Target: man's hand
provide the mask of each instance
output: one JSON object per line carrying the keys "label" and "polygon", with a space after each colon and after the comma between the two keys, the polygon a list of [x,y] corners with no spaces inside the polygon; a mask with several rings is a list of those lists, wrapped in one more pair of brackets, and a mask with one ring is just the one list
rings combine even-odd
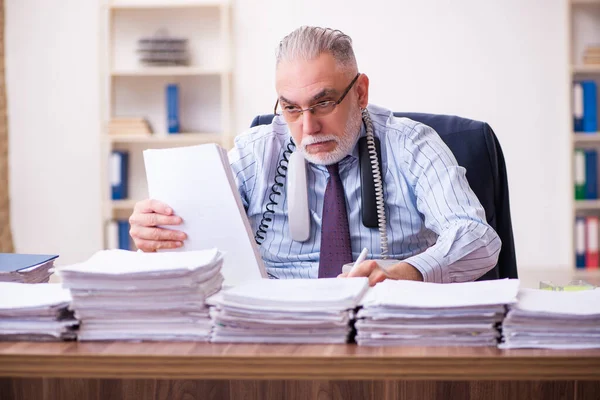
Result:
{"label": "man's hand", "polygon": [[411,265],[405,262],[399,262],[388,267],[386,272],[381,268],[375,260],[367,260],[358,265],[357,267],[352,269],[348,274],[341,274],[337,277],[369,277],[369,285],[372,286],[386,279],[423,281],[423,277],[420,271]]}
{"label": "man's hand", "polygon": [[156,200],[147,199],[136,203],[132,214],[129,219],[130,225],[130,234],[137,248],[145,252],[154,252],[159,249],[171,249],[181,247],[187,235],[181,231],[159,228],[158,225],[178,225],[182,223],[182,219],[174,215],[172,209],[167,205]]}

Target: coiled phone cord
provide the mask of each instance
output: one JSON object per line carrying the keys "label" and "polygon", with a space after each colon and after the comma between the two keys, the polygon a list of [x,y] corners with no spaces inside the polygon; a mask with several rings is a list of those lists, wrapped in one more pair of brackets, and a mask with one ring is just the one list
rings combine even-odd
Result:
{"label": "coiled phone cord", "polygon": [[382,259],[388,259],[388,248],[387,225],[385,210],[383,191],[383,180],[379,166],[379,162],[374,138],[373,131],[373,124],[368,111],[365,107],[362,111],[362,117],[366,127],[366,132],[367,144],[372,170],[376,197],[376,201],[378,222],[378,228],[380,236],[381,254]]}
{"label": "coiled phone cord", "polygon": [[[367,146],[369,151],[369,156],[371,163],[376,197],[376,201],[378,221],[378,228],[380,236],[381,252],[381,259],[388,259],[388,248],[387,225],[384,202],[383,189],[383,180],[379,166],[379,162],[373,134],[373,124],[367,109],[362,109],[362,117],[366,127]],[[278,203],[275,200],[275,196],[281,195],[279,188],[283,187],[286,177],[288,168],[289,158],[296,146],[290,137],[290,141],[284,150],[276,171],[275,182],[272,186],[269,201],[265,207],[260,224],[255,234],[255,241],[260,246],[265,239],[269,224],[272,220],[271,215],[275,213],[274,208]]]}
{"label": "coiled phone cord", "polygon": [[276,171],[275,182],[271,188],[271,192],[269,196],[269,201],[265,207],[266,210],[263,212],[261,221],[254,237],[257,244],[262,246],[262,242],[265,240],[266,234],[269,224],[272,220],[271,215],[275,213],[274,207],[278,204],[274,196],[282,195],[280,189],[284,185],[288,169],[289,157],[293,152],[296,146],[291,138],[283,152],[282,157],[279,161]]}

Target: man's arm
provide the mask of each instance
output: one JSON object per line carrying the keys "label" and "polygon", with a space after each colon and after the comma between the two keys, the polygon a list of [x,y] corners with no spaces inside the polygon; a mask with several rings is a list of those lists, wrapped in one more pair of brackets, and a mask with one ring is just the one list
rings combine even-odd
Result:
{"label": "man's arm", "polygon": [[465,169],[457,164],[455,157],[436,132],[428,126],[418,124],[403,140],[404,146],[402,160],[402,167],[406,177],[415,194],[418,210],[423,214],[426,227],[439,235],[437,243],[422,253],[402,260],[418,269],[425,281],[442,283],[472,281],[480,277],[496,265],[501,247],[501,241],[497,234],[486,222],[484,209],[470,187],[465,175]]}

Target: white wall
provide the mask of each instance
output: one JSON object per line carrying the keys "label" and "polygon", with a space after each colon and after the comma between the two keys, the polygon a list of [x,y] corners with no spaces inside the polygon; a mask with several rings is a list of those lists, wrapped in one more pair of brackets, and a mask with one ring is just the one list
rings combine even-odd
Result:
{"label": "white wall", "polygon": [[98,7],[96,1],[67,0],[55,1],[33,0],[7,0],[5,4],[6,51],[5,55],[9,121],[9,157],[12,230],[17,251],[61,254],[60,263],[70,263],[87,258],[101,246],[99,170],[99,126]]}
{"label": "white wall", "polygon": [[[513,222],[520,268],[571,265],[569,147],[567,9],[564,1],[524,0],[485,2],[476,0],[434,1],[332,0],[326,1],[236,0],[233,11],[235,63],[233,92],[236,130],[245,130],[254,115],[271,112],[276,97],[273,78],[275,49],[280,39],[301,24],[337,27],[353,37],[360,70],[369,75],[371,82],[371,102],[396,110],[456,114],[489,122],[501,141],[508,167]],[[11,178],[13,229],[18,251],[59,252],[64,263],[83,259],[100,246],[98,164],[98,120],[99,98],[97,45],[98,7],[95,0],[63,1],[59,8],[41,0],[8,0],[7,5],[7,70],[10,119]]]}

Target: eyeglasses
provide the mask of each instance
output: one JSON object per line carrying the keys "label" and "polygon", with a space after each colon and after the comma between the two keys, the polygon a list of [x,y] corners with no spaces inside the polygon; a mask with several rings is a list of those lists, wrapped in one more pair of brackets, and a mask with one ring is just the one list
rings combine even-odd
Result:
{"label": "eyeglasses", "polygon": [[281,113],[277,113],[277,108],[279,104],[279,99],[276,103],[274,109],[274,114],[279,115],[283,115],[287,122],[296,122],[305,111],[310,111],[314,116],[321,117],[330,114],[344,99],[361,74],[359,72],[351,82],[337,101],[324,101],[316,104],[305,109],[295,106],[284,106]]}

